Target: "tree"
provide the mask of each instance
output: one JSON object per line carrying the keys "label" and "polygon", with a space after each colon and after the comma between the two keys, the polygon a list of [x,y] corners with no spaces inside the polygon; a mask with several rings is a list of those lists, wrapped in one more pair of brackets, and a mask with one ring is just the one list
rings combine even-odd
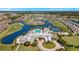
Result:
{"label": "tree", "polygon": [[75,48],[79,48],[79,46],[75,46]]}
{"label": "tree", "polygon": [[13,17],[9,17],[9,19],[15,20],[15,19],[19,17],[20,16],[11,16]]}
{"label": "tree", "polygon": [[56,41],[58,42],[62,45],[66,45],[66,41],[63,40],[62,37],[58,37],[60,38]]}
{"label": "tree", "polygon": [[11,49],[14,50],[15,46],[13,45],[12,44]]}
{"label": "tree", "polygon": [[69,36],[70,36],[74,35],[70,32]]}
{"label": "tree", "polygon": [[51,41],[47,41],[46,44],[52,44],[52,42]]}
{"label": "tree", "polygon": [[66,44],[67,47],[74,47],[74,45],[72,44]]}
{"label": "tree", "polygon": [[37,45],[38,44],[34,41],[35,42],[32,42],[31,46],[36,47]]}
{"label": "tree", "polygon": [[29,40],[28,42],[27,40],[24,44],[25,46],[29,46],[30,44]]}
{"label": "tree", "polygon": [[61,49],[56,49],[56,51],[65,51],[65,49],[63,48],[59,48]]}
{"label": "tree", "polygon": [[26,35],[26,33],[21,34],[24,35]]}
{"label": "tree", "polygon": [[79,36],[79,33],[76,35]]}

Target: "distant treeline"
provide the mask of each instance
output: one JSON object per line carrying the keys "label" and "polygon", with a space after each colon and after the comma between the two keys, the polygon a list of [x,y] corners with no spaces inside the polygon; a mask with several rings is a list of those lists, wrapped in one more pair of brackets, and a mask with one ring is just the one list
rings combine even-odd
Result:
{"label": "distant treeline", "polygon": [[63,15],[70,16],[79,16],[79,11],[30,11],[26,12],[19,12],[17,13],[26,14],[24,13],[29,14],[60,14],[62,17]]}
{"label": "distant treeline", "polygon": [[65,15],[68,16],[79,16],[79,11],[0,11],[1,12],[6,12],[4,13],[8,12],[12,12],[22,14],[60,14],[61,16]]}

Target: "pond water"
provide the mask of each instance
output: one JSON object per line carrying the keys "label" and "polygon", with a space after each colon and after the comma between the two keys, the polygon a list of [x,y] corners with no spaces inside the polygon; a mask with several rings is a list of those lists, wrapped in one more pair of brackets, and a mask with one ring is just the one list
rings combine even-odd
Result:
{"label": "pond water", "polygon": [[42,28],[49,27],[50,29],[51,30],[55,32],[60,32],[61,30],[61,29],[53,25],[53,24],[46,20],[42,20],[46,23],[43,25],[35,26],[31,26],[26,24],[22,22],[20,23],[24,24],[24,25],[21,30],[20,30],[9,35],[4,37],[4,38],[1,39],[1,43],[4,44],[12,44],[13,42],[16,38],[24,33],[26,33],[32,29],[33,28]]}

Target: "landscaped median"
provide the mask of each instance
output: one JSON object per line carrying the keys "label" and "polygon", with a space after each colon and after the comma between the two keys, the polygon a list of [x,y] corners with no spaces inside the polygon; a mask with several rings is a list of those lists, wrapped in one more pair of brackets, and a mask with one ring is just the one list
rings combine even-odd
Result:
{"label": "landscaped median", "polygon": [[57,26],[58,27],[64,31],[65,32],[70,32],[70,28],[69,30],[68,27],[64,24],[58,21],[53,21],[53,25]]}

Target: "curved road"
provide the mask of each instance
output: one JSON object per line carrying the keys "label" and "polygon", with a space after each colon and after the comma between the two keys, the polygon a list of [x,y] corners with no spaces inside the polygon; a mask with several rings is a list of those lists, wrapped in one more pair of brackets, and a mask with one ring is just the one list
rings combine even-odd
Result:
{"label": "curved road", "polygon": [[44,51],[56,51],[56,49],[58,49],[62,48],[62,46],[54,40],[52,41],[54,42],[56,46],[54,48],[50,49],[43,47],[42,42],[43,44],[44,40],[40,41],[37,39],[38,41],[37,47],[41,50]]}

